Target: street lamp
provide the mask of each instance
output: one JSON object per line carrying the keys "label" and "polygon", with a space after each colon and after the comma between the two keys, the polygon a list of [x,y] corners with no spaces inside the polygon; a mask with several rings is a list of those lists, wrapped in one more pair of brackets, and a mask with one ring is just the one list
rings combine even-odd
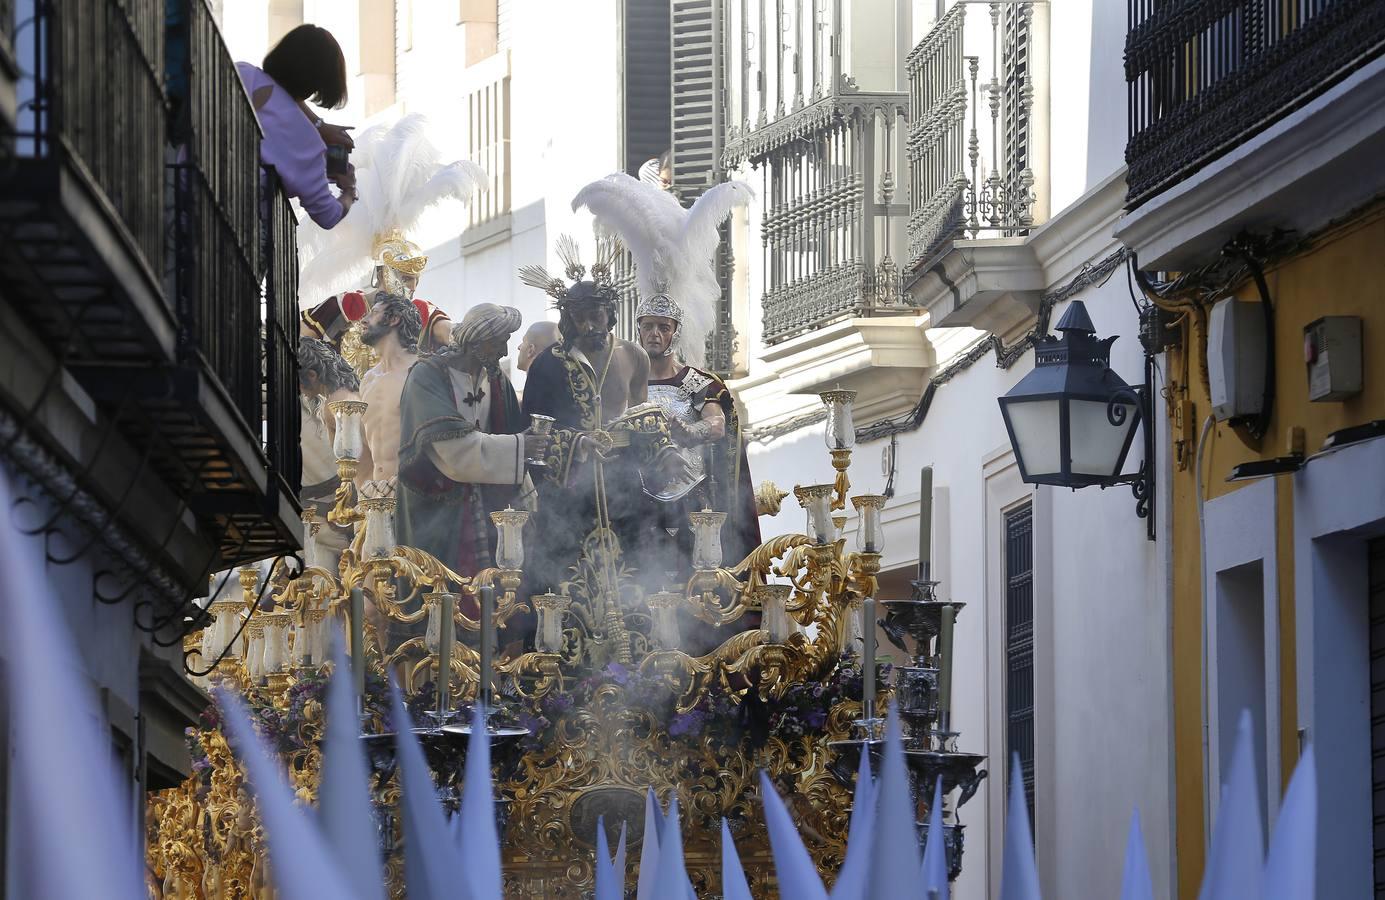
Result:
{"label": "street lamp", "polygon": [[1137,499],[1137,514],[1145,518],[1150,512],[1150,432],[1146,421],[1146,458],[1137,474],[1121,474],[1139,419],[1148,419],[1148,386],[1133,388],[1109,367],[1109,352],[1115,336],[1098,340],[1083,302],[1073,300],[1055,328],[1062,336],[1046,336],[1035,345],[1035,368],[998,401],[1023,482],[1073,488],[1130,484]]}

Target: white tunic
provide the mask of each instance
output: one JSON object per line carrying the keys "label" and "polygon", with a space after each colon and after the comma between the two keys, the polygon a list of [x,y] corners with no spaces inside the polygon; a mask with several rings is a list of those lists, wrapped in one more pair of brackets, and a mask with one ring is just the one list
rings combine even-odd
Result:
{"label": "white tunic", "polygon": [[[479,379],[453,368],[448,369],[456,399],[459,416],[478,428],[463,436],[435,442],[429,445],[426,452],[429,458],[444,476],[459,483],[518,485],[526,474],[523,435],[483,433],[489,418],[492,398],[489,391],[489,379],[484,375]],[[474,395],[479,388],[485,393],[479,402],[465,403],[464,398]]]}

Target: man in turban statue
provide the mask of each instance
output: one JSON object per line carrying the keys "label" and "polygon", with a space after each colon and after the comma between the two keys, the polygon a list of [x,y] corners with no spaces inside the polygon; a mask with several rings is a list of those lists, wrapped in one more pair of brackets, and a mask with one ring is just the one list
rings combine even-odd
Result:
{"label": "man in turban statue", "polygon": [[546,436],[524,433],[530,421],[521,412],[514,388],[498,364],[507,353],[509,337],[521,326],[521,314],[514,308],[484,302],[471,308],[455,329],[451,345],[432,355],[421,357],[409,372],[402,394],[396,525],[400,543],[427,551],[460,575],[469,576],[493,564],[496,537],[489,513],[513,503],[526,474],[526,459],[540,459],[548,448]]}

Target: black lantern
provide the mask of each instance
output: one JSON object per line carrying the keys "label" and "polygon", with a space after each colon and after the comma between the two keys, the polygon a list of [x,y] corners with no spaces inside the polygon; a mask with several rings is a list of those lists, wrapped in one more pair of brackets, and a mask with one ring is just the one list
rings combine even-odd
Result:
{"label": "black lantern", "polygon": [[1132,388],[1109,367],[1109,350],[1116,337],[1097,339],[1083,302],[1073,300],[1055,328],[1062,336],[1047,335],[1035,345],[1035,368],[998,401],[1023,481],[1073,488],[1133,484],[1141,517],[1147,514],[1148,486],[1144,467],[1135,475],[1121,474],[1139,420],[1145,417],[1146,391]]}

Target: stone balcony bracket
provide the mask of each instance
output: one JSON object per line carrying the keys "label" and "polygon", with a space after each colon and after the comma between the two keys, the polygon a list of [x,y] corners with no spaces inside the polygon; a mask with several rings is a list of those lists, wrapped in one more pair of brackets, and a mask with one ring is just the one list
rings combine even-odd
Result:
{"label": "stone balcony bracket", "polygon": [[1045,275],[1031,238],[1017,237],[991,239],[959,240],[929,268],[921,273],[906,289],[912,302],[929,313],[934,327],[969,327],[1006,337],[1029,326],[1036,316],[1045,284]]}
{"label": "stone balcony bracket", "polygon": [[809,412],[821,406],[817,393],[838,387],[856,391],[855,417],[858,424],[906,413],[916,402],[927,377],[936,364],[936,355],[925,334],[930,322],[927,315],[910,314],[843,319],[768,348],[762,359],[766,373],[732,384],[745,406],[755,412],[756,420],[767,425]]}

